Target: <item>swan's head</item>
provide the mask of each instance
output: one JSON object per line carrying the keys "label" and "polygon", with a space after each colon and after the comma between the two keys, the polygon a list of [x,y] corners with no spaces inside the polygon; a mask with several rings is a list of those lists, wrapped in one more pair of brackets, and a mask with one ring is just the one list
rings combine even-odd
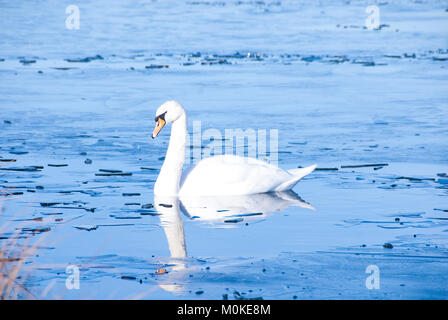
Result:
{"label": "swan's head", "polygon": [[185,112],[182,106],[178,102],[174,101],[167,101],[160,106],[157,110],[155,119],[156,123],[156,126],[152,134],[153,140],[159,133],[165,125],[167,123],[173,122],[180,118]]}

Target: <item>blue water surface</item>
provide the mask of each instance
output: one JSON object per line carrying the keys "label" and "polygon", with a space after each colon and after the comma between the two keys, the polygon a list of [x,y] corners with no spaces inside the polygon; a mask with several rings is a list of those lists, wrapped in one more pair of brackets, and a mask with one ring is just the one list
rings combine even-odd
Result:
{"label": "blue water surface", "polygon": [[[0,205],[1,245],[17,242],[37,246],[22,265],[24,291],[18,292],[18,298],[107,299],[246,299],[446,299],[448,295],[448,204],[447,200],[448,146],[448,7],[445,1],[400,1],[378,2],[381,24],[374,31],[365,27],[367,1],[79,1],[80,30],[67,30],[65,9],[71,1],[0,2]],[[229,199],[159,206],[153,195],[153,187],[164,158],[170,131],[165,129],[157,139],[150,139],[157,107],[170,98],[179,101],[187,110],[189,133],[193,135],[193,121],[201,121],[201,130],[216,129],[224,135],[225,129],[278,130],[278,165],[285,170],[318,163],[318,169],[293,188],[296,206],[285,206],[281,197]],[[381,289],[366,289],[366,267],[376,264],[381,272]],[[66,266],[77,266],[80,271],[80,290],[66,288]],[[211,150],[210,141],[204,138],[199,146],[191,141],[191,149]]]}

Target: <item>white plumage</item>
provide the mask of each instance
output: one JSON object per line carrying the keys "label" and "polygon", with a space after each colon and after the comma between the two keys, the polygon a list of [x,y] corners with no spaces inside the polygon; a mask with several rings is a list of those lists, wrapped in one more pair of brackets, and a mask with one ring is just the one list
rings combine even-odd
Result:
{"label": "white plumage", "polygon": [[234,195],[241,195],[289,190],[303,177],[313,171],[316,166],[311,166],[306,168],[287,171],[260,160],[232,155],[220,155],[201,160],[194,166],[183,172],[180,182],[180,187],[179,196],[200,196],[219,195],[223,196]]}

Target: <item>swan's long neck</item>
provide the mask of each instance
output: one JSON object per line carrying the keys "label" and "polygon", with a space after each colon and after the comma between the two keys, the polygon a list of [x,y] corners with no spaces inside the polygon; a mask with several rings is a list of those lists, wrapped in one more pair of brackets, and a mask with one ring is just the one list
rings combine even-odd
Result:
{"label": "swan's long neck", "polygon": [[154,188],[154,193],[160,195],[165,195],[176,196],[179,190],[179,186],[185,154],[185,150],[187,131],[186,125],[187,126],[186,116],[185,113],[172,123],[171,134],[169,143],[164,162],[161,169]]}

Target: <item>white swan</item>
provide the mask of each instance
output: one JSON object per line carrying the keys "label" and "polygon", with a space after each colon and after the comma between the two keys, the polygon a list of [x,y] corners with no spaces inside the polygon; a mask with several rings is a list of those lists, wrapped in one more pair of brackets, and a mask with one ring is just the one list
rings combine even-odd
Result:
{"label": "white swan", "polygon": [[203,159],[182,174],[182,170],[185,154],[187,131],[187,120],[184,108],[177,101],[167,101],[157,109],[155,118],[156,126],[152,135],[152,139],[157,136],[166,123],[172,123],[171,135],[165,159],[154,187],[154,194],[164,196],[213,196],[242,195],[289,190],[302,178],[310,173],[315,169],[316,165],[298,169],[292,169],[287,171],[262,161],[256,159],[231,155],[221,155]]}

